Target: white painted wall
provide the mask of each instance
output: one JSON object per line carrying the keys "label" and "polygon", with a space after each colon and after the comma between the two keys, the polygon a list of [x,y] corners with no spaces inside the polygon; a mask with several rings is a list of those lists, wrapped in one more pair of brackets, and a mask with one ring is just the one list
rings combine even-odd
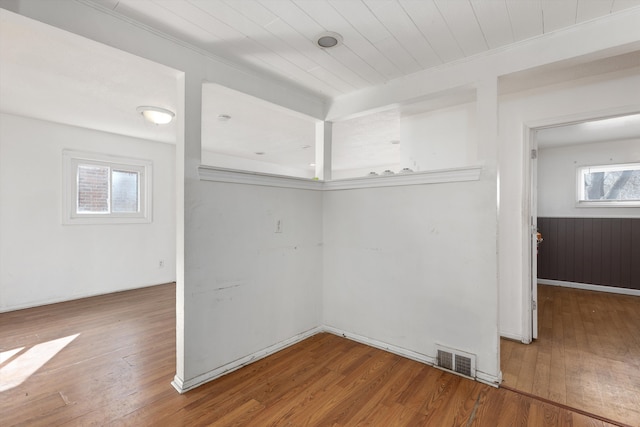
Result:
{"label": "white painted wall", "polygon": [[420,171],[469,166],[477,163],[477,150],[476,103],[468,103],[448,108],[402,117],[400,125],[401,135],[400,151],[402,168],[407,167],[415,171]]}
{"label": "white painted wall", "polygon": [[523,212],[523,168],[527,157],[523,150],[525,126],[534,127],[565,123],[610,115],[616,113],[632,112],[640,110],[640,92],[630,89],[640,87],[640,69],[636,68],[524,92],[503,97],[500,101],[499,161],[500,169],[499,271],[500,279],[500,335],[520,340],[525,332],[523,328],[523,288],[527,280],[523,265],[525,243],[528,236],[525,232],[525,225],[529,223]]}
{"label": "white painted wall", "polygon": [[[174,281],[175,277],[175,149],[173,145],[148,141],[5,114],[0,114],[0,310],[4,311]],[[147,159],[153,161],[153,221],[149,224],[84,225],[62,225],[63,173],[62,149],[70,149]],[[159,260],[164,260],[164,268],[159,268]]]}
{"label": "white painted wall", "polygon": [[635,162],[640,161],[640,140],[624,140],[546,148],[539,149],[538,164],[538,217],[640,217],[640,207],[576,207],[576,169],[581,166],[615,164]]}
{"label": "white painted wall", "polygon": [[272,174],[313,179],[315,172],[314,167],[309,167],[305,169],[263,161],[254,160],[240,157],[227,155],[204,149],[202,151],[202,164],[216,167]]}
{"label": "white painted wall", "polygon": [[[204,374],[321,325],[322,321],[322,265],[323,261],[322,238],[322,193],[316,191],[200,181],[197,186],[200,196],[196,204],[187,206],[187,221],[198,225],[198,231],[189,237],[190,253],[185,268],[194,281],[185,294],[192,300],[191,309],[194,317],[187,333],[198,337],[185,360],[189,373]],[[276,233],[277,221],[281,221],[281,233]],[[189,374],[188,378],[198,376]]]}
{"label": "white painted wall", "polygon": [[491,178],[480,181],[325,192],[324,293],[324,322],[328,326],[429,357],[435,358],[435,343],[477,354],[479,370],[495,378],[499,376],[498,356],[495,244],[495,221],[495,188]]}

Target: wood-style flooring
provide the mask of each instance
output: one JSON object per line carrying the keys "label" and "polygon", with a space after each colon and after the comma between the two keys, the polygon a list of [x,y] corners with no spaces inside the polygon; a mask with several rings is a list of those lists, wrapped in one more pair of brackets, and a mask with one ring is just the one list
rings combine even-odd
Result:
{"label": "wood-style flooring", "polygon": [[503,385],[518,390],[632,426],[640,426],[640,297],[574,289],[554,286],[538,285],[539,323],[539,339],[528,345],[501,339],[501,361],[503,376]]}
{"label": "wood-style flooring", "polygon": [[0,345],[3,357],[0,362],[0,425],[5,426],[87,426],[91,425],[138,426],[359,426],[580,426],[603,427],[611,424],[507,390],[490,387],[396,355],[329,334],[319,334],[182,395],[170,386],[175,370],[175,286],[170,284],[0,314]]}

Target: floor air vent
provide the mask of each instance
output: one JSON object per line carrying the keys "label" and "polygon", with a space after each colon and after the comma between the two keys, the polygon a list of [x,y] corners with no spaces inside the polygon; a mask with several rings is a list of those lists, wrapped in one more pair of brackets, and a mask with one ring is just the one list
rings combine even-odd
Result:
{"label": "floor air vent", "polygon": [[441,368],[454,372],[467,377],[475,378],[475,369],[476,359],[475,355],[461,351],[437,345],[436,347],[437,353],[436,365]]}

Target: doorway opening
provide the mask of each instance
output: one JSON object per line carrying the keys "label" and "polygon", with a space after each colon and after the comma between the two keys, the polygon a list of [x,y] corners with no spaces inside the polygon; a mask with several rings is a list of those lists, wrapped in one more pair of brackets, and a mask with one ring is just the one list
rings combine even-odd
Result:
{"label": "doorway opening", "polygon": [[[525,277],[530,277],[523,290],[524,325],[529,345],[503,340],[500,346],[504,387],[572,407],[605,420],[640,425],[637,397],[640,393],[637,361],[640,356],[640,343],[637,332],[640,301],[640,283],[630,254],[624,275],[595,273],[613,268],[613,262],[596,257],[596,247],[612,254],[617,237],[631,246],[636,227],[640,227],[640,208],[608,206],[587,207],[580,205],[578,182],[579,170],[586,165],[609,164],[631,164],[639,160],[633,157],[640,138],[640,126],[636,126],[632,111],[610,112],[568,120],[550,120],[525,127],[525,207],[529,222],[525,223]],[[602,198],[623,181],[619,175],[610,177],[609,191],[603,191]],[[597,126],[617,122],[625,125],[619,129],[603,126],[601,131]],[[617,277],[621,285],[611,286],[604,279]],[[544,241],[536,248],[536,233],[539,229]],[[550,255],[561,268],[549,269]],[[619,259],[626,256],[619,249],[615,254]],[[571,244],[560,242],[567,235]]]}

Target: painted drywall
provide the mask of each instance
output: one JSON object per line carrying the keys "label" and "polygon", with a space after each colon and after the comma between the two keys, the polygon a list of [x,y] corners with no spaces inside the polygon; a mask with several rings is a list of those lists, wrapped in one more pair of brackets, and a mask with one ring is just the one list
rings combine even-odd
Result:
{"label": "painted drywall", "polygon": [[[360,149],[351,148],[351,152],[345,151],[341,162],[343,166],[351,161],[359,165],[369,160],[372,165],[364,167],[355,167],[333,168],[332,179],[341,179],[367,176],[372,172],[382,175],[387,170],[399,174],[405,167],[415,171],[423,171],[470,166],[477,163],[477,147],[476,104],[473,102],[416,113],[406,114],[400,108],[400,112],[370,114],[356,119],[358,124],[348,126],[349,133],[338,127],[352,121],[334,123],[334,142],[338,144],[350,145],[357,141]],[[395,139],[399,140],[397,145],[388,143]],[[376,147],[378,151],[373,154],[372,147]],[[378,164],[381,159],[389,163]],[[374,123],[377,117],[382,124]]]}
{"label": "painted drywall", "polygon": [[401,168],[409,168],[416,171],[461,167],[473,165],[477,160],[476,146],[477,148],[476,103],[468,103],[449,108],[402,117],[400,124],[401,140],[400,148]]}
{"label": "painted drywall", "polygon": [[495,187],[489,178],[481,181],[325,192],[324,291],[324,321],[326,325],[432,358],[436,355],[435,347],[437,343],[478,355],[478,369],[496,379],[499,375],[497,361],[497,321],[495,243],[495,227],[487,226],[495,222]]}
{"label": "painted drywall", "polygon": [[640,217],[640,207],[576,207],[576,169],[581,166],[615,164],[635,162],[640,161],[640,139],[631,140],[611,141],[596,143],[544,148],[538,149],[538,217],[547,217]]}
{"label": "painted drywall", "polygon": [[[175,146],[168,144],[148,141],[10,115],[3,113],[0,117],[0,293],[0,310],[5,311],[99,294],[175,281]],[[148,224],[75,225],[62,225],[63,171],[62,153],[63,149],[70,149],[151,160],[153,164],[153,205],[152,222]],[[161,259],[164,267],[158,266]]]}
{"label": "painted drywall", "polygon": [[236,156],[227,155],[203,149],[201,157],[203,165],[213,166],[223,168],[272,174],[313,179],[315,172],[314,167],[309,167],[306,169],[301,169],[285,165],[264,161],[254,160]]}
{"label": "painted drywall", "polygon": [[523,208],[524,187],[523,176],[528,156],[523,152],[525,126],[534,127],[565,123],[624,113],[628,113],[640,110],[640,92],[629,89],[640,87],[640,69],[635,68],[602,75],[505,96],[500,101],[499,161],[500,165],[499,271],[500,283],[500,334],[509,338],[520,339],[526,335],[524,328],[523,291],[529,280],[523,266],[525,251],[529,236],[527,226],[529,219],[524,217]]}
{"label": "painted drywall", "polygon": [[201,375],[321,325],[322,275],[323,252],[322,245],[322,193],[317,191],[201,181],[197,186],[200,196],[195,204],[187,206],[187,221],[198,225],[197,232],[190,236],[189,242],[192,253],[185,266],[194,283],[188,288],[185,297],[192,298],[191,307],[194,316],[189,333],[201,337],[185,358],[190,371]]}

